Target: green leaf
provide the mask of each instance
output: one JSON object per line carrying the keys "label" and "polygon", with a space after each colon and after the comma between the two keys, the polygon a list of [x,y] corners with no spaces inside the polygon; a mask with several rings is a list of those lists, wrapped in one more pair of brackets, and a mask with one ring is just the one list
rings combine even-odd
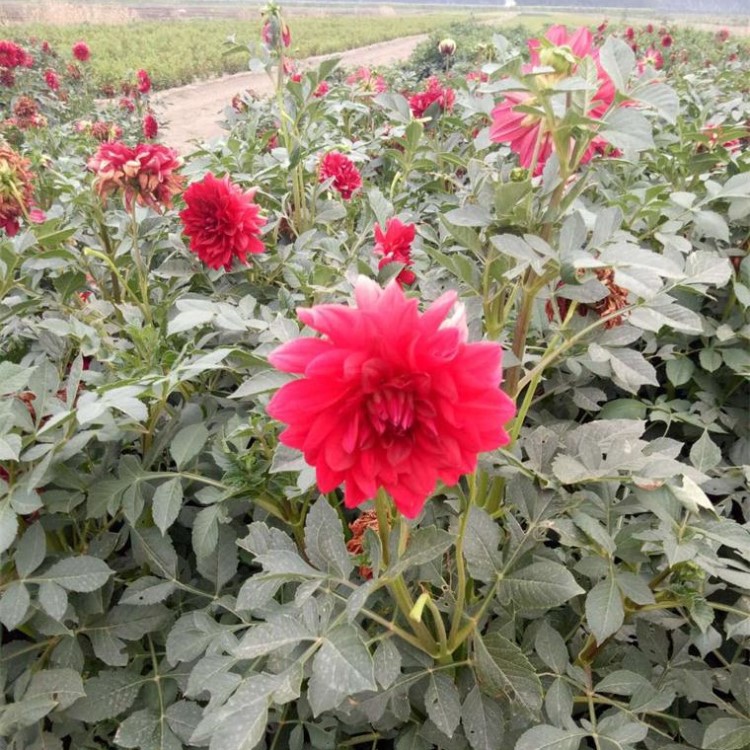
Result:
{"label": "green leaf", "polygon": [[419,529],[412,534],[403,556],[399,558],[391,568],[390,573],[394,575],[408,569],[425,564],[443,555],[453,542],[454,537],[445,531],[433,526]]}
{"label": "green leaf", "polygon": [[472,750],[495,750],[503,746],[504,718],[502,711],[496,702],[482,694],[478,686],[474,686],[467,696],[461,708],[461,718],[465,734]]}
{"label": "green leaf", "polygon": [[0,397],[23,390],[26,386],[35,369],[34,367],[28,367],[19,365],[6,360],[0,363]]}
{"label": "green leaf", "polygon": [[269,369],[258,373],[252,376],[241,385],[231,394],[230,398],[244,398],[275,390],[288,383],[292,379],[289,374],[274,370]]}
{"label": "green leaf", "polygon": [[657,114],[671,124],[675,124],[680,110],[680,103],[678,95],[671,87],[666,84],[655,81],[649,81],[646,85],[640,86],[630,92],[630,97],[653,108]]}
{"label": "green leaf", "polygon": [[18,523],[16,515],[11,508],[8,500],[0,501],[0,554],[6,552],[14,542],[18,531]]}
{"label": "green leaf", "polygon": [[750,723],[747,719],[729,718],[720,718],[711,723],[704,734],[702,747],[706,750],[746,750],[750,742]]}
{"label": "green leaf", "polygon": [[135,701],[142,687],[150,682],[150,678],[146,678],[127,670],[117,670],[113,671],[100,671],[98,675],[86,681],[84,686],[85,692],[85,697],[78,700],[71,708],[70,713],[71,717],[92,724],[115,717],[129,709]]}
{"label": "green leaf", "polygon": [[695,468],[704,473],[716,468],[720,463],[722,458],[720,449],[711,439],[706,429],[690,450],[690,460]]}
{"label": "green leaf", "polygon": [[577,750],[580,744],[581,739],[586,736],[584,732],[559,729],[550,725],[539,725],[528,730],[521,735],[517,741],[514,750]]}
{"label": "green leaf", "polygon": [[193,523],[192,536],[192,543],[193,549],[197,557],[208,557],[214,550],[218,542],[219,533],[218,516],[221,511],[221,507],[217,504],[208,506],[200,511],[196,516]]}
{"label": "green leaf", "polygon": [[282,614],[270,618],[264,623],[255,625],[248,629],[232,653],[237,659],[253,659],[270,653],[279,648],[294,646],[304,640],[314,640],[315,636],[298,620],[290,615]]}
{"label": "green leaf", "polygon": [[599,60],[604,71],[608,74],[618,91],[625,92],[628,88],[628,81],[635,67],[635,54],[628,44],[621,39],[613,36],[609,36],[600,50]]}
{"label": "green leaf", "polygon": [[449,220],[443,214],[441,221],[449,233],[458,244],[480,256],[483,251],[483,244],[477,232],[469,227],[455,224]]}
{"label": "green leaf", "polygon": [[607,141],[627,154],[637,153],[654,147],[651,127],[647,119],[640,113],[633,108],[627,107],[619,107],[608,114],[603,120],[604,128],[599,134]]}
{"label": "green leaf", "polygon": [[561,605],[573,597],[584,593],[584,589],[578,585],[571,573],[562,565],[548,561],[542,561],[531,565],[504,578],[500,584],[499,591],[508,598],[513,606],[520,610],[546,610]]}
{"label": "green leaf", "polygon": [[428,683],[424,698],[426,710],[429,717],[440,731],[448,737],[452,737],[461,720],[461,707],[458,690],[452,679],[441,673],[431,672],[428,678]]}
{"label": "green leaf", "polygon": [[46,536],[44,528],[41,523],[34,523],[28,527],[26,531],[19,541],[16,548],[14,560],[18,574],[21,578],[27,577],[42,564],[46,555]]}
{"label": "green leaf", "polygon": [[340,517],[323,495],[321,496],[308,512],[305,524],[305,548],[308,558],[313,565],[320,570],[347,580],[354,566],[352,558],[347,549]]}
{"label": "green leaf", "polygon": [[486,582],[494,581],[502,566],[502,559],[498,550],[501,540],[501,534],[499,526],[486,511],[471,505],[469,512],[466,533],[464,539],[463,553],[466,560],[471,578]]}
{"label": "green leaf", "polygon": [[323,712],[338,707],[345,698],[360,692],[377,689],[374,677],[373,661],[357,629],[350,625],[339,625],[327,634],[325,641],[313,658],[312,673],[309,683],[308,699],[315,717]]}
{"label": "green leaf", "polygon": [[589,627],[599,644],[618,631],[624,622],[624,610],[621,595],[614,576],[608,576],[593,587],[586,597],[585,610]]}
{"label": "green leaf", "polygon": [[20,625],[27,613],[30,603],[30,596],[27,588],[22,582],[16,581],[12,581],[3,593],[0,599],[0,622],[8,631],[13,630]]}
{"label": "green leaf", "polygon": [[542,688],[541,683],[532,666],[519,647],[496,632],[491,632],[483,638],[477,633],[473,639],[478,681],[484,692],[491,697],[496,698],[505,697],[518,703],[532,715],[538,714],[542,704]]}
{"label": "green leaf", "polygon": [[535,650],[540,659],[549,667],[558,674],[564,674],[570,660],[568,649],[562,636],[545,621],[543,621],[538,630],[535,639]]}
{"label": "green leaf", "polygon": [[400,676],[402,661],[401,654],[391,638],[381,640],[377,647],[373,656],[375,678],[380,686],[385,689],[389,688],[396,680]]}
{"label": "green leaf", "polygon": [[177,477],[166,481],[159,485],[154,494],[152,502],[153,506],[152,511],[154,522],[161,532],[165,534],[177,518],[182,507],[183,495],[181,478]]}
{"label": "green leaf", "polygon": [[30,580],[38,583],[49,582],[54,583],[68,591],[79,592],[92,592],[102,587],[113,573],[107,564],[101,559],[86,555],[68,558],[54,564],[44,573]]}
{"label": "green leaf", "polygon": [[682,488],[674,485],[669,485],[669,489],[674,496],[685,507],[691,512],[698,515],[701,508],[708,510],[714,511],[713,505],[710,500],[700,487],[691,479],[687,476],[682,476]]}
{"label": "green leaf", "polygon": [[680,357],[680,358],[667,361],[666,366],[667,377],[674,386],[679,386],[688,382],[694,373],[695,366],[691,360],[686,357]]}
{"label": "green leaf", "polygon": [[162,716],[149,709],[144,709],[136,712],[126,718],[120,725],[115,735],[115,743],[122,747],[143,750],[182,750],[183,746],[168,727]]}
{"label": "green leaf", "polygon": [[44,669],[34,674],[23,698],[47,697],[56,702],[59,709],[66,709],[85,694],[81,677],[79,673],[69,668],[61,668],[57,669]]}
{"label": "green leaf", "polygon": [[53,582],[47,581],[39,585],[38,597],[39,603],[44,611],[52,618],[61,622],[67,609],[68,599],[65,589]]}
{"label": "green leaf", "polygon": [[169,446],[170,453],[178,468],[182,469],[188,462],[198,454],[205,444],[209,436],[209,431],[203,423],[196,423],[185,427],[178,431]]}

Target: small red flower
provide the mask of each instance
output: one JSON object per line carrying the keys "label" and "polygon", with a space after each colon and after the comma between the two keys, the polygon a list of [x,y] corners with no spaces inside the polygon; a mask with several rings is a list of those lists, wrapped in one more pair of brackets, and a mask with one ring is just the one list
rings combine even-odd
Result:
{"label": "small red flower", "polygon": [[387,220],[385,233],[378,224],[374,227],[375,241],[375,253],[382,256],[377,268],[382,269],[385,265],[396,262],[405,266],[396,277],[396,281],[404,286],[413,284],[416,280],[416,275],[408,267],[412,265],[411,254],[411,245],[415,238],[416,228],[413,224],[406,225],[396,218]]}
{"label": "small red flower", "polygon": [[332,187],[341,194],[343,199],[349,200],[355,192],[361,188],[362,182],[361,174],[351,160],[339,152],[333,151],[326,154],[321,160],[319,170],[319,181],[324,182],[329,179],[333,178]]}
{"label": "small red flower", "polygon": [[328,93],[330,89],[329,84],[325,81],[321,81],[313,92],[313,96],[317,98],[322,98]]}
{"label": "small red flower", "polygon": [[142,129],[144,137],[148,140],[152,140],[156,138],[158,134],[158,123],[153,114],[149,112],[144,117],[142,123]]}
{"label": "small red flower", "polygon": [[34,190],[33,181],[34,175],[30,170],[31,164],[29,160],[21,156],[11,148],[0,145],[0,229],[4,230],[8,236],[14,236],[18,232],[21,219],[34,222],[44,221],[44,214],[34,208],[33,194]]}
{"label": "small red flower", "polygon": [[119,101],[119,108],[126,111],[131,112],[131,113],[135,111],[135,103],[130,98],[126,97],[122,97]]}
{"label": "small red flower", "polygon": [[53,69],[47,69],[44,74],[44,79],[48,87],[53,91],[58,91],[60,87],[60,80],[58,75]]}
{"label": "small red flower", "polygon": [[673,42],[671,35],[667,34],[666,34],[661,38],[661,43],[662,47],[667,48],[671,47]]}
{"label": "small red flower", "polygon": [[41,51],[45,54],[50,54],[52,53],[52,49],[48,41],[44,40],[41,45]]}
{"label": "small red flower", "polygon": [[260,215],[260,207],[253,201],[255,190],[244,191],[227,178],[217,179],[212,173],[207,173],[203,180],[192,184],[184,193],[186,208],[180,212],[184,232],[190,239],[190,248],[209,268],[230,270],[236,257],[241,263],[247,263],[247,255],[261,253],[265,248],[260,238],[260,232],[267,220]]}
{"label": "small red flower", "polygon": [[75,58],[81,62],[87,62],[90,58],[91,54],[89,46],[83,41],[78,41],[73,45],[72,49],[72,53]]}
{"label": "small red flower", "polygon": [[728,28],[721,28],[716,34],[716,38],[719,43],[724,43],[728,40],[730,36],[730,32]]}
{"label": "small red flower", "polygon": [[649,23],[646,27],[646,32],[649,34],[653,33],[654,29],[654,28],[653,24]]}
{"label": "small red flower", "polygon": [[300,337],[279,347],[268,358],[278,370],[303,376],[279,389],[267,407],[270,416],[288,425],[279,438],[283,444],[302,451],[308,464],[315,467],[319,491],[328,493],[345,484],[345,505],[353,508],[374,497],[381,487],[391,495],[399,512],[412,519],[418,515],[439,481],[454,486],[462,475],[475,471],[478,453],[494,449],[510,441],[504,426],[515,414],[514,403],[500,390],[502,348],[495,342],[467,343],[468,332],[462,304],[448,317],[457,300],[456,292],[447,292],[420,315],[417,300],[407,298],[398,283],[390,283],[385,290],[369,279],[360,278],[355,289],[356,307],[327,303],[297,311],[301,321],[322,334],[324,338]]}
{"label": "small red flower", "polygon": [[661,70],[664,65],[664,59],[661,52],[651,47],[646,52],[644,56],[637,64],[638,73],[643,73],[648,65],[657,70]]}
{"label": "small red flower", "polygon": [[438,79],[433,76],[428,79],[426,87],[424,91],[412,95],[409,99],[410,108],[415,118],[421,118],[429,107],[435,103],[437,103],[441,111],[451,111],[455,102],[455,91],[449,87],[443,87]]}
{"label": "small red flower", "polygon": [[635,31],[634,31],[633,27],[627,27],[625,33],[625,38],[630,41],[634,39],[635,35]]}
{"label": "small red flower", "polygon": [[148,73],[146,70],[141,69],[137,71],[137,89],[141,94],[145,94],[149,93],[152,87],[152,82]]}

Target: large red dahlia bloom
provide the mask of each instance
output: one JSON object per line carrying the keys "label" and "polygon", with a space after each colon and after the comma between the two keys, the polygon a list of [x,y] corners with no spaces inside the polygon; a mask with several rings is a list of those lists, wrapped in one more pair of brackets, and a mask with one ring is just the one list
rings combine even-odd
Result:
{"label": "large red dahlia bloom", "polygon": [[416,275],[408,267],[412,265],[411,254],[411,245],[415,237],[416,231],[415,225],[411,224],[406,225],[396,218],[387,220],[385,232],[377,224],[374,229],[375,241],[375,252],[382,257],[378,265],[381,270],[385,265],[396,262],[405,266],[396,277],[396,281],[403,285],[411,285],[416,281]]}
{"label": "large red dahlia bloom", "polygon": [[416,93],[409,98],[409,105],[414,118],[422,118],[426,111],[431,105],[436,103],[441,111],[451,111],[455,102],[455,94],[454,90],[447,86],[443,87],[438,78],[433,76],[428,79],[424,91]]}
{"label": "large red dahlia bloom", "polygon": [[354,193],[361,188],[362,184],[361,174],[351,160],[339,152],[333,151],[326,154],[321,160],[319,170],[319,181],[324,182],[333,177],[332,187],[341,194],[342,198],[346,200],[350,199]]}
{"label": "large red dahlia bloom", "polygon": [[307,463],[315,467],[319,490],[329,493],[344,482],[346,507],[354,507],[374,497],[381,486],[392,496],[398,510],[410,519],[417,516],[439,479],[450,486],[476,467],[477,454],[509,443],[504,426],[516,412],[512,401],[500,390],[502,350],[496,342],[468,343],[463,305],[449,319],[447,315],[458,299],[455,292],[448,292],[420,315],[417,299],[408,299],[395,281],[384,290],[370,280],[361,277],[355,288],[356,307],[329,303],[298,311],[301,321],[323,334],[324,338],[302,337],[281,346],[268,359],[278,369],[304,376],[283,386],[269,403],[268,414],[288,425],[279,438],[283,444],[303,451]]}
{"label": "large red dahlia bloom", "polygon": [[9,40],[0,40],[0,68],[12,69],[26,65],[27,55],[25,50],[15,43]]}
{"label": "large red dahlia bloom", "polygon": [[102,197],[118,190],[123,190],[126,207],[130,209],[135,201],[141,205],[146,205],[158,210],[171,207],[173,198],[182,188],[185,178],[175,172],[182,166],[182,161],[175,151],[160,144],[144,143],[132,148],[120,142],[102,144],[96,154],[90,158],[87,165],[95,174],[94,186]]}
{"label": "large red dahlia bloom", "polygon": [[187,207],[180,213],[185,233],[190,239],[190,248],[209,268],[230,270],[235,257],[247,264],[247,253],[255,254],[263,252],[265,248],[258,236],[267,219],[260,216],[260,208],[253,200],[255,190],[244,192],[226,177],[219,179],[209,172],[202,181],[194,183],[186,190],[183,196]]}

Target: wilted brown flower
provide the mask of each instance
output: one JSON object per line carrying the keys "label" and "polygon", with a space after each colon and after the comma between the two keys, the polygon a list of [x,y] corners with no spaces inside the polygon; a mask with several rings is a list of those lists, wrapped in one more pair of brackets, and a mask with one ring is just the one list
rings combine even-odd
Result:
{"label": "wilted brown flower", "polygon": [[[365,555],[363,544],[364,535],[367,529],[371,529],[377,533],[379,529],[376,512],[373,509],[368,511],[363,511],[360,516],[351,523],[349,527],[353,535],[347,543],[347,548],[350,553],[358,557],[362,557]],[[372,569],[365,564],[361,564],[359,568],[359,572],[362,577],[368,580],[372,578]]]}

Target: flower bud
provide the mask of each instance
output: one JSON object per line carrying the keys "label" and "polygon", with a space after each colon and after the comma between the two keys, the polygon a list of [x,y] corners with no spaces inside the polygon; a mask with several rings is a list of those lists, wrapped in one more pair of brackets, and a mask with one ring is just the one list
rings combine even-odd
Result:
{"label": "flower bud", "polygon": [[447,57],[452,56],[455,54],[457,46],[455,41],[451,38],[445,38],[439,42],[438,47],[440,54]]}
{"label": "flower bud", "polygon": [[553,68],[558,73],[567,75],[571,74],[576,63],[576,58],[570,47],[566,46],[558,47],[545,47],[540,52],[540,61],[542,65]]}

